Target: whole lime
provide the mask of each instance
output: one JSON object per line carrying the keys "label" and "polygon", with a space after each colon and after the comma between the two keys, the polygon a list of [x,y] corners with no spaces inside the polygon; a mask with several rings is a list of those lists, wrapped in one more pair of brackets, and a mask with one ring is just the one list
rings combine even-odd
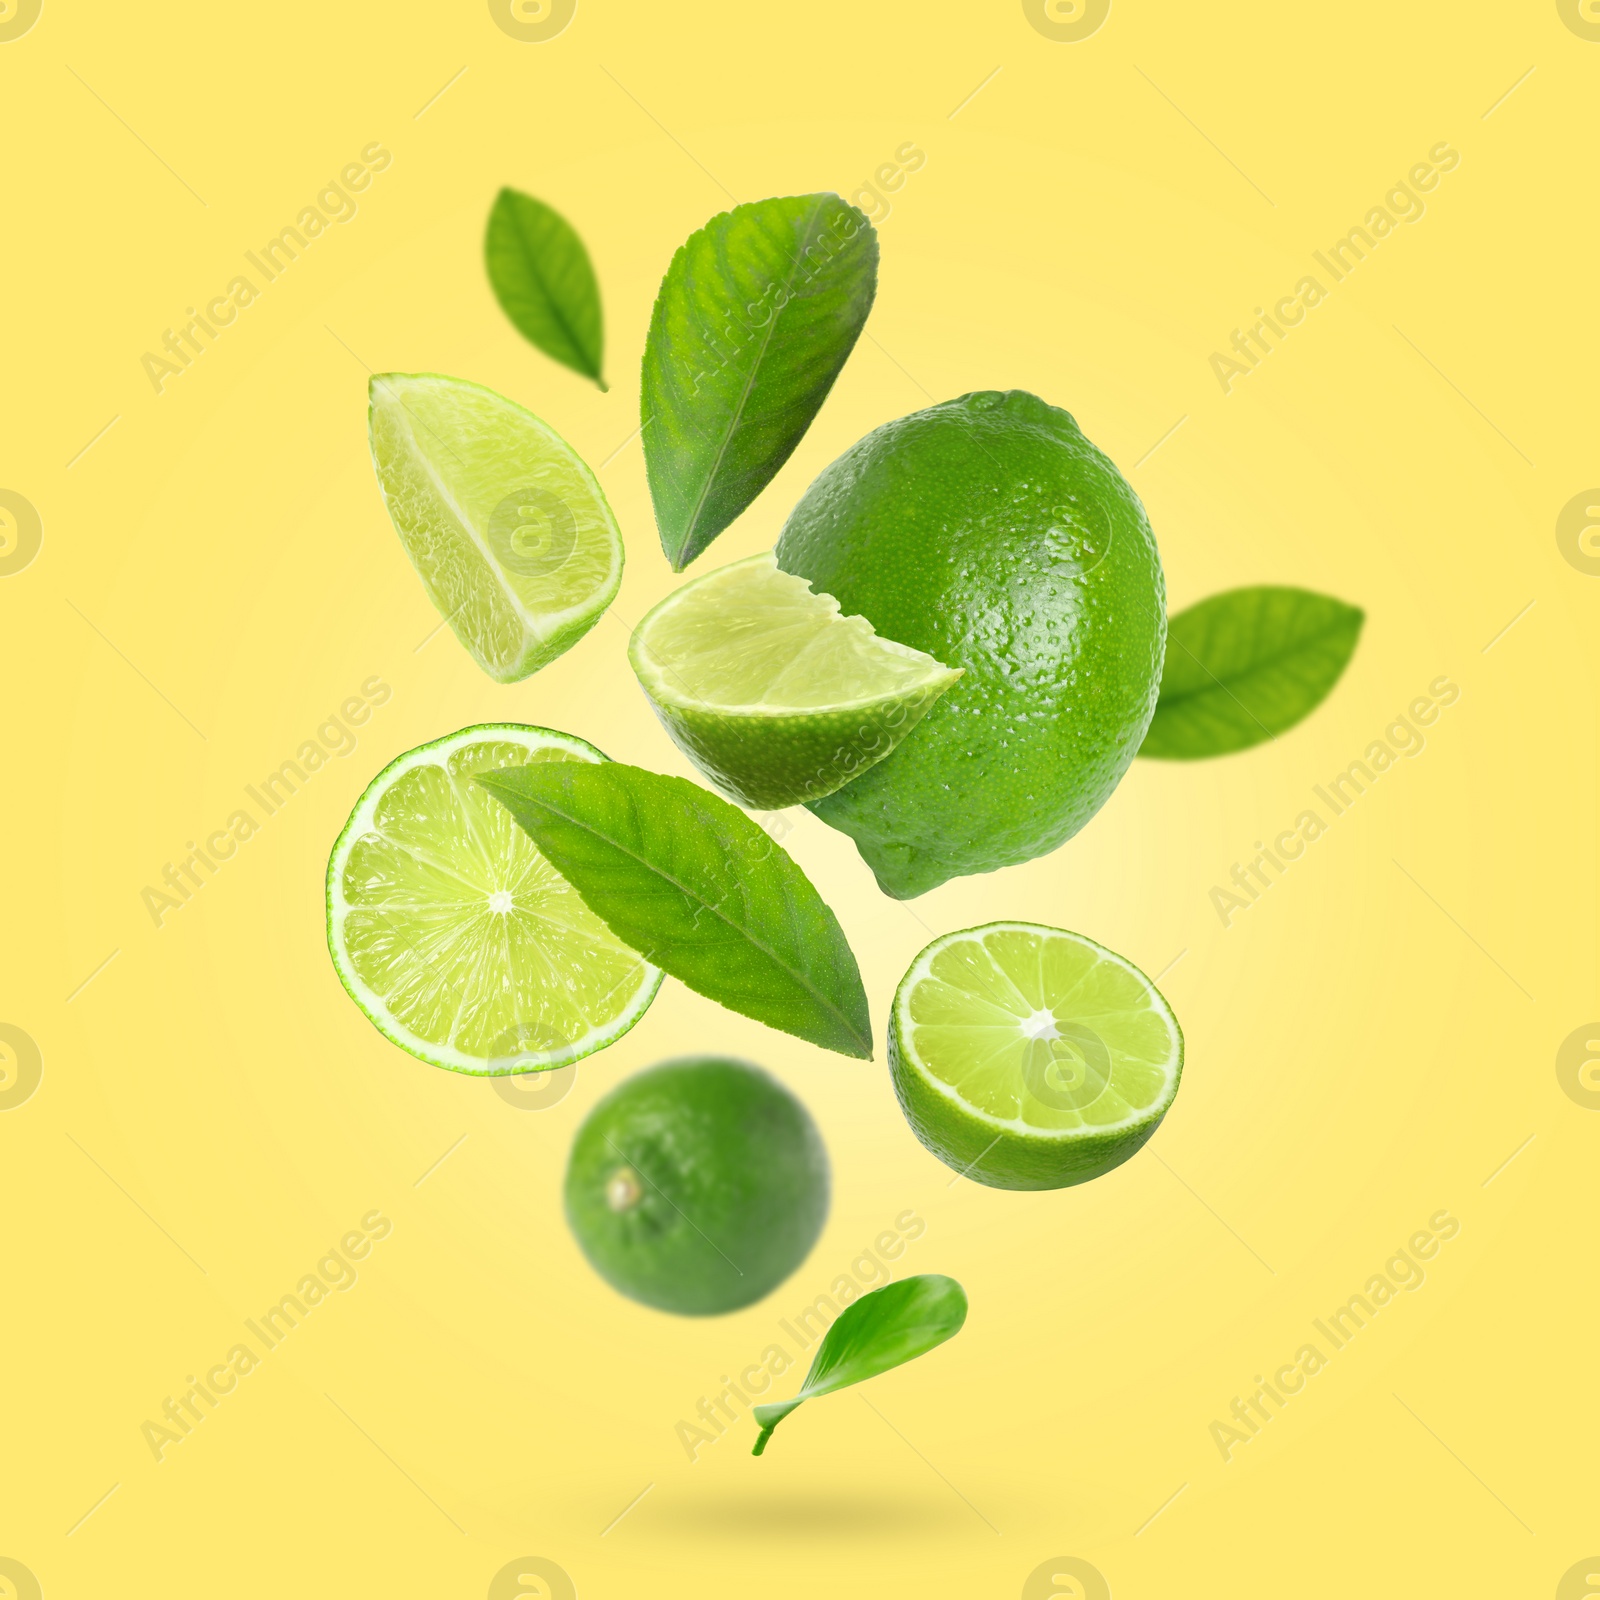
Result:
{"label": "whole lime", "polygon": [[791,514],[776,550],[779,566],[836,598],[845,614],[860,614],[885,638],[927,653],[964,674],[893,753],[811,808],[826,822],[851,836],[885,892],[900,899],[918,895],[951,878],[1023,862],[1057,848],[1095,815],[1133,760],[1153,713],[1163,663],[1166,623],[1164,580],[1156,544],[1140,501],[1109,459],[1085,437],[1072,416],[1025,391],[972,393],[882,425],[821,472]]}
{"label": "whole lime", "polygon": [[616,1290],[645,1304],[682,1315],[708,1315],[731,1311],[757,1301],[791,1274],[810,1251],[824,1224],[829,1204],[829,1166],[820,1134],[806,1109],[786,1088],[760,1069],[738,1060],[710,1057],[669,1060],[623,1081],[593,1108],[575,1138],[565,1181],[565,1206],[570,1227],[589,1262]]}

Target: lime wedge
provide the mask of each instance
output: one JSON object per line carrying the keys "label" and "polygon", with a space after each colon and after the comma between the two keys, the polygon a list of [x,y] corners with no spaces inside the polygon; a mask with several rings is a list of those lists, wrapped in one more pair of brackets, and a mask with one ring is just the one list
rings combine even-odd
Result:
{"label": "lime wedge", "polygon": [[978,1182],[1007,1189],[1052,1189],[1088,1181],[1127,1160],[1150,1138],[1176,1095],[1182,1067],[1183,1037],[1170,1007],[1146,977],[1125,959],[1077,934],[1029,923],[999,922],[942,936],[921,952],[896,991],[888,1037],[890,1071],[904,1111],[918,1139],[947,1165]]}
{"label": "lime wedge", "polygon": [[720,569],[678,589],[640,621],[630,645],[630,661],[660,719],[673,739],[704,774],[733,799],[752,808],[775,809],[827,796],[888,755],[960,675],[926,654],[880,637],[862,616],[842,616],[836,600],[779,568],[768,552]]}
{"label": "lime wedge", "polygon": [[341,982],[365,1015],[392,1042],[430,1064],[480,1076],[555,1069],[610,1044],[627,1032],[651,1004],[662,973],[613,936],[491,795],[472,781],[480,772],[547,761],[603,762],[604,755],[578,738],[538,727],[491,723],[466,729],[408,752],[387,766],[365,790],[332,851],[326,878],[329,949]]}
{"label": "lime wedge", "polygon": [[444,376],[387,374],[371,379],[368,431],[373,461],[389,513],[430,598],[479,665],[499,683],[519,680],[555,659],[586,633],[617,594],[624,560],[621,535],[594,475],[567,443],[531,413],[483,387]]}

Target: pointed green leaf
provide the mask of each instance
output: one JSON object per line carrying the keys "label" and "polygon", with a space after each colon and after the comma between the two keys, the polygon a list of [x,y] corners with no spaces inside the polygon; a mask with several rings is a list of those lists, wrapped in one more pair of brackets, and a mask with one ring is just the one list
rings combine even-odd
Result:
{"label": "pointed green leaf", "polygon": [[1168,759],[1200,759],[1243,750],[1282,733],[1303,719],[1327,696],[1350,660],[1364,620],[1363,610],[1336,599],[1297,588],[1262,586],[1231,590],[1210,597],[1173,616],[1169,622],[1165,661],[1157,706],[1140,755]]}
{"label": "pointed green leaf", "polygon": [[919,1275],[888,1284],[851,1304],[829,1328],[800,1392],[788,1401],[753,1407],[753,1415],[761,1430],[751,1453],[761,1455],[775,1427],[801,1403],[871,1378],[928,1352],[960,1331],[969,1308],[964,1290],[954,1279],[940,1275]]}
{"label": "pointed green leaf", "polygon": [[864,214],[833,194],[825,193],[747,203],[714,218],[678,250],[663,281],[653,312],[643,361],[641,409],[645,462],[663,549],[679,572],[751,503],[789,457],[818,411],[861,331],[875,295],[878,252],[875,230]]}
{"label": "pointed green leaf", "polygon": [[579,236],[566,220],[544,202],[509,188],[502,188],[491,211],[485,238],[485,259],[490,284],[501,307],[522,335],[552,358],[607,388],[602,376],[603,327],[599,288],[590,258]]}
{"label": "pointed green leaf", "polygon": [[857,963],[837,919],[793,860],[743,811],[690,782],[620,763],[554,763],[500,770],[477,779],[508,808],[544,854],[618,937],[694,990],[730,1009],[844,1055],[871,1059],[871,1023]]}

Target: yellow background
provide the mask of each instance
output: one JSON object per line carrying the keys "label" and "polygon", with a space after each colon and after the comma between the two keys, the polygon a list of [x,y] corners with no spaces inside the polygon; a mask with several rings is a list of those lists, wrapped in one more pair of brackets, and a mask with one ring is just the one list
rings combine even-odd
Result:
{"label": "yellow background", "polygon": [[[1596,1549],[1593,1174],[1600,1120],[1557,1082],[1560,1042],[1595,1016],[1595,578],[1557,549],[1560,508],[1595,483],[1595,43],[1556,6],[1203,7],[1118,0],[1091,38],[1050,40],[1020,6],[582,2],[558,38],[517,42],[484,6],[45,4],[35,27],[0,46],[6,221],[0,484],[39,509],[43,550],[0,584],[6,747],[2,1021],[38,1041],[43,1083],[0,1118],[5,1245],[0,1554],[35,1574],[45,1595],[481,1594],[518,1557],[557,1562],[583,1595],[1017,1595],[1040,1563],[1071,1555],[1124,1595],[1551,1594]],[[800,813],[786,843],[840,915],[861,960],[881,1047],[873,1065],[824,1054],[667,984],[650,1015],[549,1110],[531,1112],[389,1047],[341,993],[323,947],[323,862],[360,789],[397,752],[479,719],[546,722],[656,769],[685,772],[624,665],[626,631],[668,589],[636,438],[637,366],[654,290],[676,244],[731,200],[862,185],[909,140],[927,155],[881,218],[881,290],[865,337],[802,447],[708,564],[764,549],[811,475],[874,424],[975,387],[1027,387],[1070,409],[1134,482],[1158,531],[1174,608],[1238,583],[1299,583],[1364,605],[1369,622],[1346,679],[1314,718],[1266,747],[1213,764],[1137,764],[1100,816],[1055,856],[899,905],[880,896],[847,840]],[[929,934],[1000,916],[1082,929],[1162,977],[1189,1041],[1184,1087],[1160,1135],[1132,1164],[1080,1190],[1024,1196],[952,1181],[903,1126],[880,1057],[886,1002]],[[835,1206],[814,1256],[769,1301],[719,1321],[678,1321],[617,1298],[584,1266],[559,1213],[564,1152],[587,1107],[628,1073],[676,1051],[744,1054],[778,1072],[815,1112],[835,1161]],[[436,621],[380,506],[363,437],[367,369],[440,370],[489,384],[546,417],[597,468],[627,537],[630,565],[611,613],[566,657],[518,687],[492,685]],[[928,1225],[900,1265],[959,1277],[972,1298],[966,1331],[931,1357],[797,1414],[756,1462],[747,1420],[688,1461],[673,1428],[908,1207]],[[502,182],[555,204],[588,242],[604,289],[608,395],[523,344],[485,288],[481,228]],[[158,396],[140,358],[374,140],[394,155],[359,204]],[[373,674],[394,688],[359,737],[159,929],[139,894]],[[158,1464],[140,1428],[375,1207],[394,1227],[338,1293]],[[1461,699],[1273,889],[1224,928],[1207,896],[1442,673]],[[1209,1427],[1442,1207],[1461,1233],[1281,1414],[1224,1462]],[[1268,359],[1224,394],[1208,360],[1443,139],[1461,165]]]}

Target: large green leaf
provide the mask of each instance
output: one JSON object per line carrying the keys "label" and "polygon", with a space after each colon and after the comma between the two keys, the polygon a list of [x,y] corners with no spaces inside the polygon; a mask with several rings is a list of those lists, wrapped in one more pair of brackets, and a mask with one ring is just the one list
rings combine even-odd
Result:
{"label": "large green leaf", "polygon": [[850,1305],[828,1329],[801,1390],[789,1401],[753,1407],[753,1416],[762,1430],[751,1453],[761,1455],[775,1427],[802,1402],[856,1384],[924,1354],[952,1337],[963,1325],[968,1309],[966,1294],[954,1279],[940,1275],[919,1275],[888,1284]]}
{"label": "large green leaf", "polygon": [[523,336],[549,356],[597,382],[603,392],[607,387],[602,377],[603,327],[598,284],[588,253],[573,227],[546,203],[509,188],[502,188],[491,211],[485,238],[485,261],[492,290],[504,311]]}
{"label": "large green leaf", "polygon": [[1140,755],[1168,759],[1202,759],[1248,748],[1293,727],[1326,697],[1350,660],[1364,620],[1363,611],[1342,601],[1297,588],[1261,586],[1226,591],[1208,598],[1170,618],[1158,703]]}
{"label": "large green leaf", "polygon": [[675,254],[655,302],[643,361],[641,407],[644,456],[663,549],[675,570],[681,571],[754,500],[791,454],[812,421],[860,334],[875,295],[878,253],[875,231],[864,214],[831,193],[757,201],[716,216]]}
{"label": "large green leaf", "polygon": [[743,1015],[846,1055],[871,1059],[871,1024],[858,966],[835,916],[791,858],[744,812],[693,783],[620,763],[552,763],[483,774],[476,780],[502,801],[548,859],[619,938],[696,991]]}

